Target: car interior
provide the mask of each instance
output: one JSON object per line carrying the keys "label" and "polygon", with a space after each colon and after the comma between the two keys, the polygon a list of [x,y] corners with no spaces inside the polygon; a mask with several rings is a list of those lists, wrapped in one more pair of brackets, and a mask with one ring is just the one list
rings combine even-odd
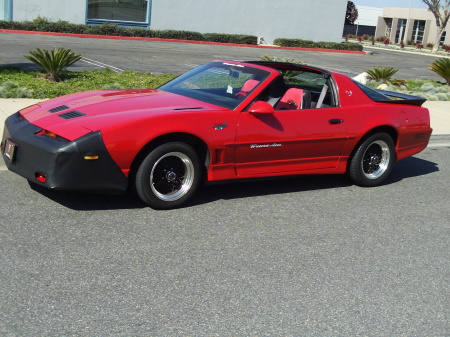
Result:
{"label": "car interior", "polygon": [[[293,110],[308,109],[329,108],[337,106],[335,97],[334,97],[330,81],[329,79],[319,78],[321,79],[318,83],[299,81],[292,78],[286,79],[285,76],[280,75],[266,90],[255,99],[255,101],[262,100],[267,102],[273,106],[276,111],[281,110]],[[245,89],[246,83],[245,83],[241,90]]]}

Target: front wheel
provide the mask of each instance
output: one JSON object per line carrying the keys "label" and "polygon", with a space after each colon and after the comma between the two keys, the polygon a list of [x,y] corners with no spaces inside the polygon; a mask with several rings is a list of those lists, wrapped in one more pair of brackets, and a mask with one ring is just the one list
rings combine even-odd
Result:
{"label": "front wheel", "polygon": [[150,206],[155,209],[167,209],[176,208],[190,199],[196,191],[200,183],[201,177],[201,167],[199,157],[192,147],[183,143],[167,143],[156,148],[148,154],[139,167],[136,174],[135,183],[136,191],[141,200]]}
{"label": "front wheel", "polygon": [[351,179],[355,184],[366,187],[378,186],[386,179],[392,170],[395,158],[395,146],[391,136],[385,133],[377,133],[365,139],[358,147],[350,161],[348,173]]}

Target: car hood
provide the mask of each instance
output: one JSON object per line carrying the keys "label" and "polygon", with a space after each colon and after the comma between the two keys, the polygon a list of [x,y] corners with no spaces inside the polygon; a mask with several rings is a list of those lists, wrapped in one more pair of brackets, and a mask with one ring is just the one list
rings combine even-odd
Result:
{"label": "car hood", "polygon": [[57,134],[62,137],[73,140],[93,131],[98,131],[105,127],[124,123],[139,119],[140,120],[153,116],[180,113],[188,111],[223,110],[223,108],[190,98],[155,89],[145,89],[141,90],[107,90],[77,93],[48,100],[22,110],[21,114],[30,122],[39,127]]}

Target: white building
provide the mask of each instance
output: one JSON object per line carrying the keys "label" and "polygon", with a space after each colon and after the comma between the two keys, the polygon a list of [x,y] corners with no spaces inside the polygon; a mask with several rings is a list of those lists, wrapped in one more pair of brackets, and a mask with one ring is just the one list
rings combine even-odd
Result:
{"label": "white building", "polygon": [[162,30],[166,29],[196,31],[202,33],[217,33],[244,34],[262,36],[267,43],[271,44],[275,38],[297,38],[306,40],[340,42],[343,28],[346,10],[347,0],[323,0],[319,1],[305,0],[229,0],[225,1],[209,0],[193,0],[189,1],[171,0],[0,0],[0,19],[19,21],[33,20],[39,16],[54,21],[63,20],[80,24],[97,24],[105,22],[110,22],[125,26],[134,26]]}
{"label": "white building", "polygon": [[376,27],[378,22],[378,18],[383,15],[383,8],[372,7],[364,6],[356,6],[358,10],[358,17],[356,21],[355,22],[356,25]]}
{"label": "white building", "polygon": [[[421,44],[433,43],[437,34],[437,25],[433,14],[427,9],[391,8],[384,8],[383,15],[379,17],[377,26],[376,35],[377,37],[384,36],[388,37],[393,43],[399,43],[402,41],[410,41]],[[440,42],[449,45],[450,43],[450,33],[448,37],[445,30]],[[450,27],[447,23],[446,30]]]}
{"label": "white building", "polygon": [[351,34],[361,36],[365,34],[373,36],[375,33],[379,17],[383,15],[383,10],[382,8],[363,6],[356,5],[358,12],[358,17],[354,24],[355,25],[345,25],[344,35]]}

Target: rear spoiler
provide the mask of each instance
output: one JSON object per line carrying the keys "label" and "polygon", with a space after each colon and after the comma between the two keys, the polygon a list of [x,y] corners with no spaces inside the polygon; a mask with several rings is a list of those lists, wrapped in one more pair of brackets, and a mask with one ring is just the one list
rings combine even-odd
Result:
{"label": "rear spoiler", "polygon": [[379,90],[380,89],[376,90],[376,91],[385,96],[389,96],[385,100],[381,99],[377,99],[376,102],[394,104],[402,104],[411,105],[422,106],[423,104],[427,99],[425,98],[420,97],[401,93],[391,91]]}

